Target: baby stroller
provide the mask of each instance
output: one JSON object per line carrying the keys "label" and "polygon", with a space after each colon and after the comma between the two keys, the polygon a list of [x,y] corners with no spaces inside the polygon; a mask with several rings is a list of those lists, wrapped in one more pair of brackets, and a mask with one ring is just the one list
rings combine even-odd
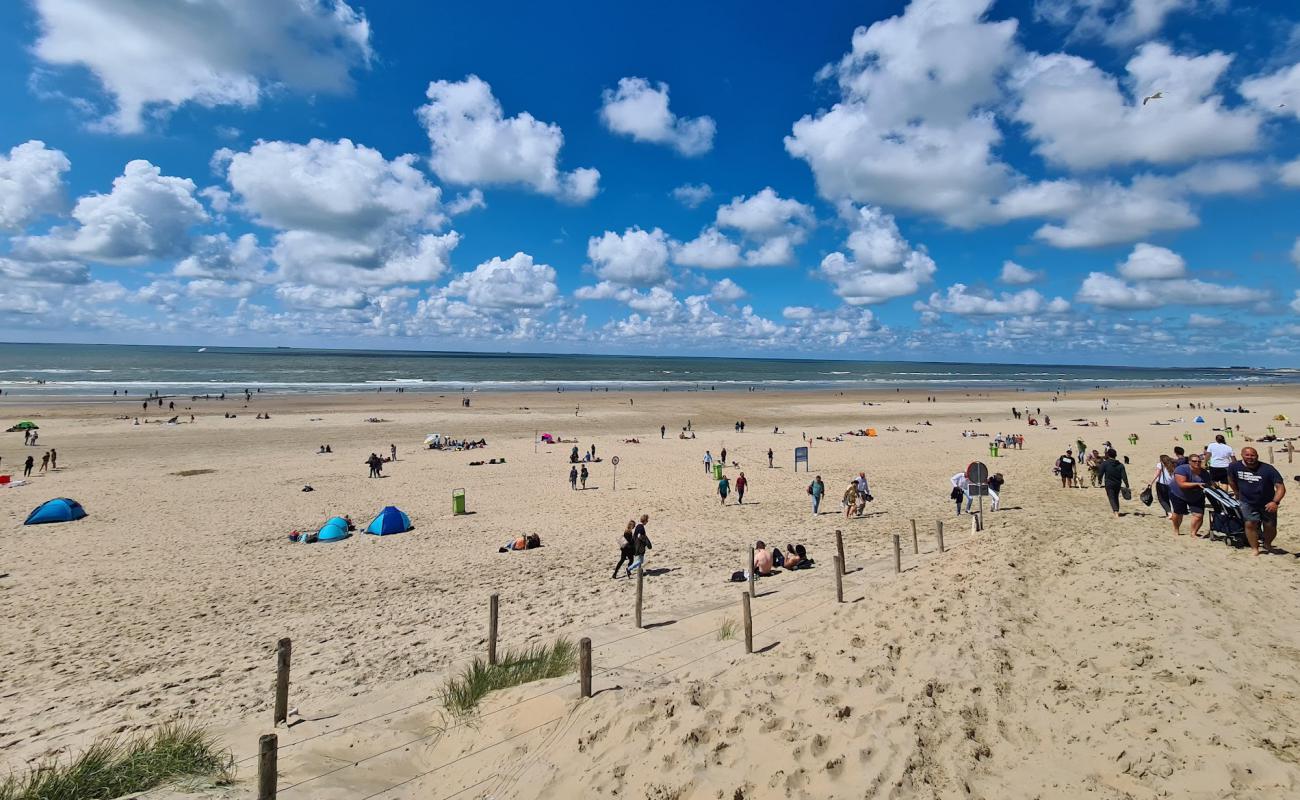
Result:
{"label": "baby stroller", "polygon": [[1203,491],[1210,507],[1210,538],[1238,548],[1247,546],[1248,542],[1245,533],[1244,515],[1239,502],[1226,491],[1218,488],[1206,487]]}

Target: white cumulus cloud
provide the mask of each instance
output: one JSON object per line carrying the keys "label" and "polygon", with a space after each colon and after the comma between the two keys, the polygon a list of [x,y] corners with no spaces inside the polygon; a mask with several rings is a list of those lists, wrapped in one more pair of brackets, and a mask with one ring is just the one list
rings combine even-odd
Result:
{"label": "white cumulus cloud", "polygon": [[710,297],[715,300],[725,303],[734,303],[746,297],[749,294],[741,287],[729,278],[724,278],[713,285],[710,293]]}
{"label": "white cumulus cloud", "polygon": [[460,241],[457,233],[436,234],[446,221],[439,191],[415,165],[415,156],[403,155],[389,161],[378,151],[344,139],[334,142],[313,139],[306,144],[263,140],[244,152],[222,151],[217,160],[224,170],[238,208],[262,225],[278,230],[272,253],[286,281],[308,285],[373,287],[434,280],[448,269],[450,253]]}
{"label": "white cumulus cloud", "polygon": [[1241,94],[1248,99],[1263,112],[1280,116],[1292,116],[1300,121],[1300,62],[1280,69],[1272,73],[1253,77],[1243,82],[1240,88]]}
{"label": "white cumulus cloud", "polygon": [[647,231],[637,227],[627,229],[622,235],[608,230],[598,237],[591,237],[588,242],[587,255],[598,279],[622,285],[642,287],[661,284],[668,280],[668,265],[670,254],[670,246],[667,235],[659,228]]}
{"label": "white cumulus cloud", "polygon": [[1012,293],[995,294],[971,289],[964,284],[952,284],[944,293],[934,292],[926,302],[916,301],[914,309],[922,312],[947,313],[962,316],[1031,316],[1043,313],[1058,314],[1064,313],[1070,309],[1069,302],[1059,297],[1049,300],[1036,290],[1027,289]]}
{"label": "white cumulus cloud", "polygon": [[914,249],[902,236],[893,217],[874,207],[865,206],[857,209],[847,207],[842,210],[852,228],[848,243],[850,257],[839,251],[827,255],[819,265],[818,275],[832,284],[837,295],[850,305],[864,305],[880,303],[896,298],[915,294],[921,286],[930,282],[937,266],[924,249]]}
{"label": "white cumulus cloud", "polygon": [[1042,275],[1041,271],[1031,270],[1013,261],[1005,260],[998,279],[1006,285],[1026,285],[1041,279]]}
{"label": "white cumulus cloud", "polygon": [[[1233,58],[1221,52],[1190,56],[1176,54],[1164,43],[1147,43],[1128,61],[1125,86],[1086,59],[1061,53],[1031,56],[1017,68],[1012,82],[1019,96],[1012,116],[1027,127],[1028,137],[1037,144],[1035,150],[1047,160],[1079,171],[1140,162],[1167,165],[1208,157],[1251,151],[1258,147],[1260,119],[1252,110],[1228,109],[1214,89]],[[1144,105],[1142,100],[1160,91],[1163,96]]]}
{"label": "white cumulus cloud", "polygon": [[526,111],[507,119],[489,84],[475,75],[469,75],[465,80],[456,82],[441,80],[430,83],[426,92],[429,102],[417,111],[431,142],[430,167],[444,181],[455,184],[518,185],[570,202],[585,203],[598,192],[599,171],[591,168],[580,168],[566,173],[559,168],[559,153],[565,139],[559,125],[539,121]]}
{"label": "white cumulus cloud", "polygon": [[711,150],[716,128],[714,120],[707,116],[692,118],[678,116],[669,109],[669,86],[662,82],[655,85],[640,77],[620,78],[617,89],[605,89],[600,115],[603,123],[612,132],[628,136],[637,141],[669,145],[685,156],[701,155]]}
{"label": "white cumulus cloud", "polygon": [[112,190],[107,194],[90,194],[79,199],[71,213],[76,225],[54,229],[48,235],[15,239],[15,251],[23,257],[45,259],[80,259],[118,265],[139,265],[153,260],[183,256],[189,249],[191,227],[209,220],[209,216],[195,196],[196,185],[190,179],[163,175],[160,168],[143,159],[127,163],[122,175],[114,179]]}
{"label": "white cumulus cloud", "polygon": [[108,127],[126,133],[142,130],[145,116],[155,110],[168,111],[189,101],[209,108],[223,105],[252,106],[272,87],[287,87],[310,92],[345,90],[350,84],[350,71],[371,61],[370,29],[366,18],[341,0],[205,0],[201,2],[157,2],[153,0],[33,0],[40,33],[32,52],[46,65],[85,67],[115,100],[116,110],[102,122]]}
{"label": "white cumulus cloud", "polygon": [[535,262],[530,254],[518,252],[506,260],[495,257],[479,265],[472,271],[459,275],[448,284],[446,291],[447,296],[464,296],[471,306],[489,309],[508,309],[545,307],[554,302],[558,295],[555,270],[548,265]]}
{"label": "white cumulus cloud", "polygon": [[47,148],[43,141],[31,140],[10,149],[8,155],[0,154],[0,229],[20,230],[45,214],[58,212],[63,199],[63,174],[71,167],[70,162],[62,151]]}
{"label": "white cumulus cloud", "polygon": [[706,183],[694,184],[687,183],[676,187],[672,191],[672,197],[684,206],[694,209],[706,202],[713,196],[713,191],[710,185]]}
{"label": "white cumulus cloud", "polygon": [[693,240],[673,246],[673,261],[679,265],[696,267],[706,269],[719,269],[735,267],[743,263],[740,245],[730,239],[715,227],[708,227]]}
{"label": "white cumulus cloud", "polygon": [[1144,243],[1138,243],[1126,259],[1118,265],[1117,270],[1120,276],[1133,280],[1159,280],[1184,277],[1186,273],[1186,262],[1181,256],[1169,249]]}

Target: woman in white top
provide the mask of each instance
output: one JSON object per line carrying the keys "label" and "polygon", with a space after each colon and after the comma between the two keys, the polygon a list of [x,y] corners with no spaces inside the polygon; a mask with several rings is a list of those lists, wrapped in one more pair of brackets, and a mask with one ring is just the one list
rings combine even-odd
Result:
{"label": "woman in white top", "polygon": [[1156,466],[1156,471],[1150,485],[1154,485],[1158,502],[1168,518],[1172,509],[1169,499],[1169,487],[1173,482],[1173,472],[1176,467],[1176,462],[1169,456],[1162,453]]}

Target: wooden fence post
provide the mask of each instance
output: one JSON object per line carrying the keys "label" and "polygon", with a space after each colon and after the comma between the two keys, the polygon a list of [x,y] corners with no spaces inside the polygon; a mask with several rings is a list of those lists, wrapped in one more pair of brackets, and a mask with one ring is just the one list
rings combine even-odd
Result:
{"label": "wooden fence post", "polygon": [[900,536],[897,534],[893,534],[893,546],[895,573],[901,573],[901,551]]}
{"label": "wooden fence post", "polygon": [[278,737],[274,734],[266,734],[259,737],[258,788],[258,800],[275,800],[277,792],[277,773]]}
{"label": "wooden fence post", "polygon": [[911,527],[913,543],[913,549],[914,555],[919,555],[919,541],[916,521],[913,517],[910,521],[911,523]]}
{"label": "wooden fence post", "polygon": [[748,591],[751,596],[756,596],[756,573],[754,557],[755,550],[752,544],[748,550],[748,564],[747,568],[748,576]]}
{"label": "wooden fence post", "polygon": [[635,612],[635,626],[638,630],[642,628],[643,587],[644,567],[638,567],[637,574],[636,589]]}
{"label": "wooden fence post", "polygon": [[843,603],[843,585],[842,585],[844,573],[842,568],[843,566],[842,558],[838,555],[834,556],[835,568],[836,597],[838,603]]}
{"label": "wooden fence post", "polygon": [[835,530],[836,548],[839,561],[839,576],[846,574],[845,554],[841,530]]}
{"label": "wooden fence post", "polygon": [[488,663],[491,665],[497,665],[498,620],[499,598],[497,593],[490,594],[489,611],[488,648]]}
{"label": "wooden fence post", "polygon": [[274,724],[278,725],[283,722],[287,722],[291,653],[291,639],[286,637],[279,640],[277,647],[277,672],[274,711]]}
{"label": "wooden fence post", "polygon": [[753,653],[753,634],[751,610],[751,597],[749,594],[742,592],[742,610],[745,638],[745,646],[747,655]]}
{"label": "wooden fence post", "polygon": [[591,640],[587,637],[582,637],[579,642],[580,652],[580,692],[582,698],[590,698],[592,693],[592,671]]}
{"label": "wooden fence post", "polygon": [[936,522],[936,534],[939,553],[945,552],[943,529],[945,525],[941,519]]}

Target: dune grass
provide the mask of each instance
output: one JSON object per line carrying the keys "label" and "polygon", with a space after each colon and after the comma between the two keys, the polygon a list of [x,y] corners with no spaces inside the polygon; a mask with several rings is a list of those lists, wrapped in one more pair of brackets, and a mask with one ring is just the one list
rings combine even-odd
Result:
{"label": "dune grass", "polygon": [[530,646],[522,650],[509,650],[502,654],[495,665],[488,664],[486,659],[476,658],[458,675],[448,680],[443,688],[443,701],[447,709],[458,716],[465,716],[473,713],[480,701],[490,692],[535,681],[557,677],[575,670],[578,656],[576,645],[568,639],[560,638],[553,643]]}
{"label": "dune grass", "polygon": [[70,759],[52,758],[31,768],[25,773],[0,778],[0,800],[109,800],[156,787],[174,779],[192,776],[226,782],[232,778],[233,759],[204,728],[185,723],[171,723],[135,737],[101,739]]}
{"label": "dune grass", "polygon": [[736,634],[736,626],[737,624],[733,618],[727,618],[722,621],[721,626],[718,632],[718,640],[729,640],[735,638]]}

